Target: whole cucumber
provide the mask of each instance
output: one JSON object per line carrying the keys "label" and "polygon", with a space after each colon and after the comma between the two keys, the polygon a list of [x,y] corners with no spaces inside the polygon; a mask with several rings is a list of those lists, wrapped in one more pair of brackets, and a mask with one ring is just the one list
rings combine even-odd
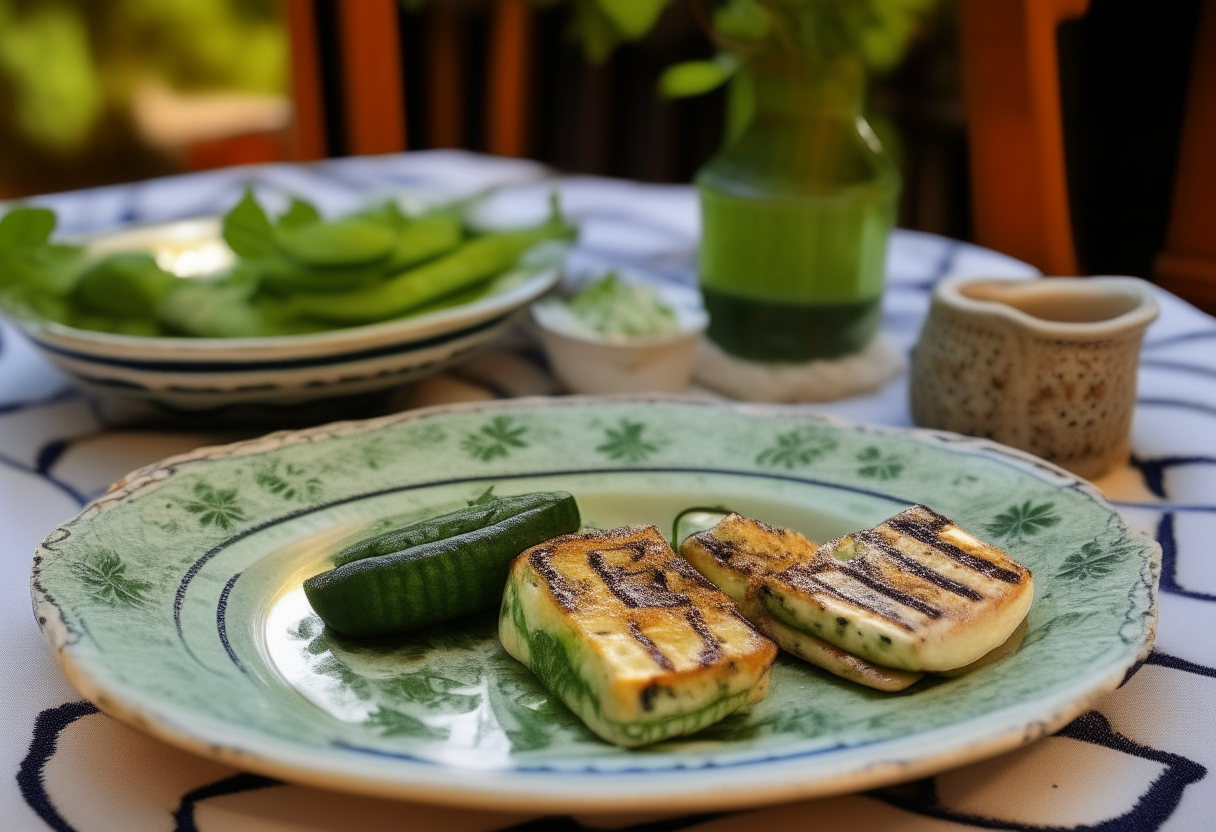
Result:
{"label": "whole cucumber", "polygon": [[511,561],[524,550],[558,535],[577,532],[581,524],[579,510],[573,496],[563,491],[507,497],[431,519],[359,543],[335,555],[336,568],[308,579],[304,584],[307,599],[324,622],[336,632],[349,636],[373,636],[388,635],[493,608],[499,604]]}
{"label": "whole cucumber", "polygon": [[566,492],[540,492],[499,497],[442,515],[430,518],[362,540],[342,550],[332,557],[335,568],[360,559],[392,554],[406,549],[460,535],[496,524],[515,515],[534,509],[547,507],[555,503],[574,499]]}

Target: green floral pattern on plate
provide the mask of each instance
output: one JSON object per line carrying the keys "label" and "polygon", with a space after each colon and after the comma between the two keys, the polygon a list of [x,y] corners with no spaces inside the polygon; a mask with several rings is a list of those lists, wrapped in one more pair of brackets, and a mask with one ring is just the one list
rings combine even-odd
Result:
{"label": "green floral pattern on plate", "polygon": [[496,458],[508,456],[512,449],[528,448],[528,443],[523,438],[527,431],[525,426],[518,425],[513,418],[505,416],[496,416],[475,432],[467,433],[461,443],[461,448],[471,456],[483,462],[487,462]]}
{"label": "green floral pattern on plate", "polygon": [[904,464],[898,456],[883,453],[878,447],[871,446],[856,455],[856,459],[863,464],[856,470],[859,477],[881,480],[890,480],[898,478],[904,470]]}
{"label": "green floral pattern on plate", "polygon": [[640,463],[659,451],[660,447],[656,441],[647,438],[647,426],[641,422],[632,422],[623,418],[615,428],[610,427],[605,430],[605,441],[595,449],[612,460],[630,463]]}
{"label": "green floral pattern on plate", "polygon": [[145,601],[147,591],[153,586],[150,582],[128,577],[125,565],[116,553],[109,551],[101,551],[94,556],[83,558],[74,565],[81,581],[89,590],[96,599],[105,604],[138,605]]}
{"label": "green floral pattern on plate", "polygon": [[1032,506],[1032,501],[1028,500],[1022,504],[1010,507],[985,526],[985,530],[994,537],[1001,540],[1022,541],[1056,525],[1062,517],[1055,511],[1055,505],[1052,501]]}
{"label": "green floral pattern on plate", "polygon": [[[979,440],[867,428],[814,419],[790,410],[660,401],[570,400],[457,407],[268,437],[145,469],[47,538],[38,554],[34,576],[35,606],[60,659],[89,697],[105,697],[108,711],[194,749],[270,774],[383,794],[487,806],[639,808],[733,805],[762,792],[778,799],[868,785],[897,760],[903,777],[954,765],[1051,731],[1116,683],[1152,643],[1159,548],[1127,526],[1089,487],[1054,468]],[[499,495],[561,488],[576,493],[588,527],[652,522],[667,530],[677,512],[691,505],[724,505],[823,540],[879,522],[912,502],[923,502],[1007,549],[1034,571],[1037,589],[1027,637],[1019,652],[968,677],[925,681],[894,697],[859,688],[788,657],[778,660],[768,700],[693,737],[631,752],[599,741],[497,644],[494,614],[385,641],[351,642],[327,633],[308,607],[299,584],[326,565],[327,556],[361,535]],[[474,769],[494,771],[492,779],[468,777]]]}
{"label": "green floral pattern on plate", "polygon": [[773,444],[766,448],[757,456],[756,461],[760,465],[793,469],[800,466],[808,465],[836,448],[838,444],[835,438],[818,426],[810,426],[778,434],[775,438]]}
{"label": "green floral pattern on plate", "polygon": [[192,498],[182,504],[188,512],[196,515],[200,525],[205,527],[213,525],[224,530],[230,530],[235,523],[246,519],[246,513],[239,505],[237,488],[217,489],[205,482],[195,482],[192,492]]}

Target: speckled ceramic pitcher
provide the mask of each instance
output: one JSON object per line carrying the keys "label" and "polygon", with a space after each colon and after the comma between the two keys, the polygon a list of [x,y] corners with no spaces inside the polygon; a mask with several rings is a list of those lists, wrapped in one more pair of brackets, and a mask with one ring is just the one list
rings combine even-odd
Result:
{"label": "speckled ceramic pitcher", "polygon": [[989,438],[1030,452],[1091,480],[1128,460],[1139,350],[1144,331],[1159,313],[1148,282],[1128,277],[1048,278],[1029,280],[950,278],[939,283],[912,360],[911,409],[916,424]]}

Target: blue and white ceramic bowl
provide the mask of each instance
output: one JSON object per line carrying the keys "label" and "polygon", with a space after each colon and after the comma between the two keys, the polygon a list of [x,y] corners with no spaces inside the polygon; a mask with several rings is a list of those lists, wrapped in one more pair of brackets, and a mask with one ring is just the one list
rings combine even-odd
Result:
{"label": "blue and white ceramic bowl", "polygon": [[[531,251],[516,270],[498,277],[486,296],[464,304],[398,320],[305,335],[253,338],[140,337],[80,329],[49,321],[30,319],[13,321],[58,367],[87,389],[157,403],[177,410],[200,411],[235,405],[291,405],[388,389],[423,377],[463,360],[490,341],[512,322],[517,312],[553,288],[559,280],[563,248],[554,244]],[[162,266],[184,277],[221,268],[232,255],[220,239],[218,218],[205,218],[125,230],[89,241],[90,248],[98,253],[137,248],[151,249]]]}

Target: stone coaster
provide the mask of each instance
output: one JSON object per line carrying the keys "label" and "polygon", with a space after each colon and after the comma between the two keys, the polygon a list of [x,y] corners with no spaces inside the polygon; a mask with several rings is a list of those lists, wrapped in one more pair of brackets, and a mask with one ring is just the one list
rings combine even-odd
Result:
{"label": "stone coaster", "polygon": [[708,338],[702,339],[694,375],[696,383],[734,399],[752,401],[796,403],[829,401],[871,392],[899,375],[905,368],[904,355],[894,340],[880,333],[860,352],[839,358],[816,360],[804,363],[762,363],[739,358],[728,354]]}

